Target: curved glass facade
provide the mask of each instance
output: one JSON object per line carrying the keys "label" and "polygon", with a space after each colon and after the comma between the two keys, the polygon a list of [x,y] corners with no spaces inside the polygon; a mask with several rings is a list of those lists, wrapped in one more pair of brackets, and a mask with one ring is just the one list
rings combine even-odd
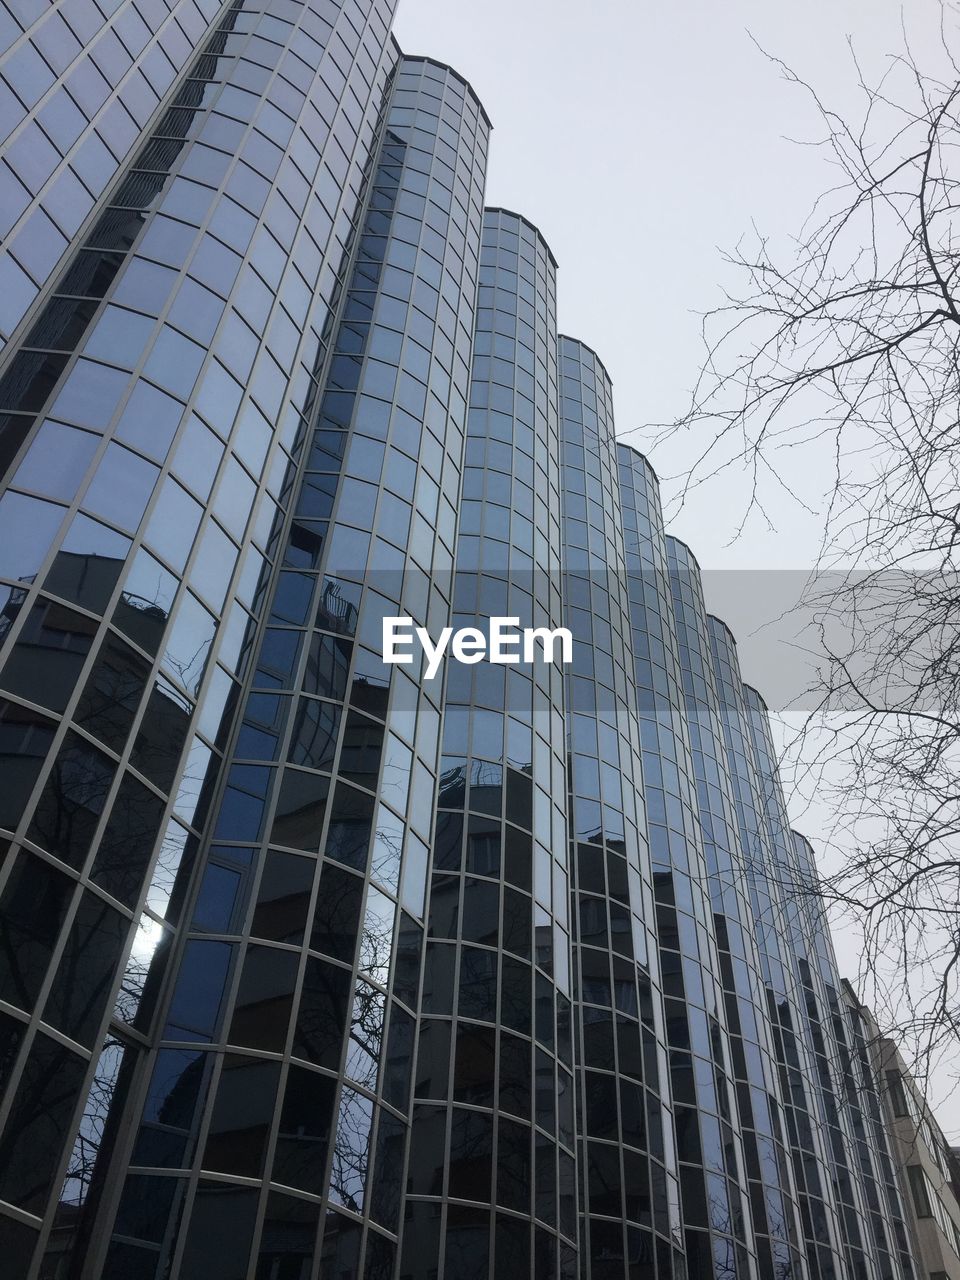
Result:
{"label": "curved glass facade", "polygon": [[[783,886],[783,907],[788,923],[792,954],[804,1000],[806,1040],[815,1062],[822,1121],[826,1131],[834,1190],[842,1225],[844,1254],[851,1276],[897,1277],[900,1272],[898,1255],[903,1241],[903,1210],[895,1186],[888,1144],[866,1119],[879,1114],[879,1096],[870,1077],[866,1056],[855,1066],[841,1057],[847,1038],[856,1058],[856,1026],[847,1027],[845,1038],[833,1024],[831,997],[835,1004],[840,986],[821,902],[810,897],[816,879],[807,843],[789,828],[778,776],[767,708],[758,692],[748,685],[745,690],[767,822]],[[856,1087],[863,1068],[867,1069],[867,1096],[861,1098]]]}
{"label": "curved glass facade", "polygon": [[221,0],[168,0],[155,4],[137,4],[135,0],[105,0],[54,5],[25,0],[5,6],[0,21],[0,94],[3,156],[0,169],[0,349],[11,338],[92,211],[162,109],[171,86],[193,57],[194,49],[218,14],[225,19],[230,6]]}
{"label": "curved glass facade", "polygon": [[749,882],[754,873],[744,853],[732,781],[727,765],[722,711],[713,667],[708,616],[705,609],[699,565],[687,546],[671,537],[666,542],[688,725],[691,739],[700,821],[731,1044],[738,1113],[742,1133],[759,1273],[785,1280],[806,1274],[801,1247],[800,1213],[785,1127],[782,1088],[775,1061],[770,1008],[754,925],[754,907]]}
{"label": "curved glass facade", "polygon": [[782,859],[778,828],[773,825],[769,788],[764,786],[756,758],[749,698],[740,676],[735,643],[726,625],[712,616],[708,620],[725,736],[728,767],[732,777],[742,843],[746,854],[755,925],[770,1010],[775,1058],[780,1079],[786,1122],[786,1140],[792,1156],[810,1276],[826,1278],[842,1275],[838,1216],[823,1139],[823,1119],[812,1055],[804,1034],[805,1014],[792,948],[789,906],[781,873]]}
{"label": "curved glass facade", "polygon": [[582,1203],[581,1236],[583,1275],[615,1278],[657,1267],[657,1275],[682,1274],[680,1211],[662,993],[660,987],[650,859],[641,782],[640,732],[634,683],[634,661],[610,379],[596,355],[579,341],[560,339],[564,512],[564,590],[567,621],[574,638],[574,659],[567,672],[570,819],[576,925],[574,957],[579,1106],[582,1124],[578,1140]]}
{"label": "curved glass facade", "polygon": [[[447,662],[443,738],[415,1075],[415,1110],[405,1205],[403,1276],[469,1277],[511,1274],[572,1277],[575,1273],[574,1095],[572,1065],[564,763],[563,676],[559,666],[498,666]],[[522,627],[561,625],[555,262],[536,228],[509,211],[488,209],[485,213],[455,580],[453,625],[488,631],[490,617],[511,617]]]}
{"label": "curved glass facade", "polygon": [[662,977],[687,1260],[691,1273],[748,1278],[756,1276],[744,1156],[733,1074],[733,1055],[720,976],[721,970],[684,700],[679,654],[680,637],[674,614],[658,486],[653,470],[642,456],[622,444],[617,450],[625,539],[625,552],[633,638],[646,815],[657,916],[657,933]]}
{"label": "curved glass facade", "polygon": [[[616,444],[610,378],[593,350],[556,332],[556,263],[541,234],[520,214],[483,206],[490,123],[471,86],[444,64],[402,55],[390,35],[394,0],[10,0],[0,27],[0,537],[0,1255],[11,1280],[915,1280],[860,1011],[842,994],[808,844],[788,828],[763,701],[742,685],[732,636],[706,613],[694,556],[664,534],[655,474],[639,453]],[[432,676],[416,643],[398,664],[384,661],[384,618],[400,618],[432,639],[471,627],[483,643],[495,618],[536,633],[533,662],[444,659]],[[569,665],[551,635],[571,630]]]}
{"label": "curved glass facade", "polygon": [[[2,960],[6,1086],[1,1144],[8,1183],[2,1196],[16,1212],[2,1221],[18,1264],[50,1246],[44,1272],[65,1274],[84,1260],[86,1205],[101,1196],[96,1149],[143,1069],[193,857],[224,769],[222,755],[273,563],[315,383],[386,81],[396,55],[386,39],[392,9],[382,4],[311,7],[235,3],[208,32],[122,175],[104,194],[98,216],[79,238],[64,273],[51,276],[20,347],[5,352],[3,441],[7,480],[0,502],[4,618],[0,673],[5,757],[14,757],[0,821],[10,834],[0,896],[14,943]],[[55,352],[40,381],[24,374],[39,347]]]}
{"label": "curved glass facade", "polygon": [[175,1275],[230,1275],[237,1261],[218,1256],[216,1228],[227,1176],[247,1178],[241,1197],[250,1238],[241,1246],[265,1268],[310,1265],[315,1255],[375,1277],[390,1274],[399,1226],[400,1176],[410,1118],[410,1058],[422,952],[426,870],[438,763],[439,691],[381,663],[380,634],[383,614],[408,613],[417,625],[449,615],[454,512],[462,462],[467,360],[473,324],[486,125],[476,101],[454,74],[423,61],[402,60],[396,70],[349,278],[275,576],[258,651],[252,655],[237,729],[208,827],[189,929],[185,930],[129,1173],[119,1199],[112,1251],[128,1258],[140,1203],[158,1181],[156,1153],[170,1142],[161,1113],[190,1078],[190,1104],[178,1107],[169,1214],[152,1229],[180,1246],[171,1264]]}

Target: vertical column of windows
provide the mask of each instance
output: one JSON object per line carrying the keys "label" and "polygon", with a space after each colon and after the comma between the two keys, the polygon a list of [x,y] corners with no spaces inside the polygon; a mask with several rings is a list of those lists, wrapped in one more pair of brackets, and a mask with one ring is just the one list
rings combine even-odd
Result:
{"label": "vertical column of windows", "polygon": [[[442,759],[415,1081],[415,1106],[402,1274],[421,1277],[506,1275],[514,1268],[532,1276],[574,1275],[576,1230],[566,848],[562,669],[540,661],[516,666],[449,664],[446,677]],[[452,624],[487,631],[490,616],[515,617],[521,627],[560,627],[560,514],[554,261],[542,238],[524,219],[502,210],[485,211]]]}
{"label": "vertical column of windows", "polygon": [[[219,1275],[249,1258],[265,1269],[319,1264],[373,1278],[393,1270],[408,1126],[413,1019],[419,992],[427,855],[434,815],[439,743],[439,690],[381,662],[381,620],[387,613],[441,626],[449,615],[455,513],[459,490],[488,124],[473,95],[452,72],[423,60],[401,60],[393,80],[382,139],[282,556],[210,833],[192,916],[116,1222],[112,1254],[122,1257],[144,1196],[153,1197],[155,1152],[165,1146],[169,1098],[181,1091],[189,1104],[176,1115],[169,1190],[143,1243],[162,1236],[178,1276]],[[210,1257],[211,1233],[235,1176],[259,1181],[241,1194],[249,1227],[226,1262]]]}
{"label": "vertical column of windows", "polygon": [[4,122],[0,146],[0,349],[12,336],[86,218],[130,153],[170,87],[194,53],[195,46],[223,6],[222,0],[166,0],[158,5],[135,0],[95,3],[16,4],[7,7],[0,23],[0,101]]}
{"label": "vertical column of windows", "polygon": [[723,623],[711,616],[709,624],[715,676],[721,703],[728,768],[734,790],[742,846],[745,853],[758,943],[760,947],[776,1057],[785,1109],[788,1145],[792,1154],[810,1276],[828,1280],[842,1276],[841,1240],[834,1196],[827,1172],[822,1135],[823,1120],[812,1054],[808,1051],[804,1011],[789,944],[789,921],[779,869],[773,858],[764,804],[764,793],[751,732],[751,721],[732,636]]}
{"label": "vertical column of windows", "polygon": [[[823,1032],[829,1021],[826,998],[818,968],[812,963],[810,915],[804,894],[804,876],[788,821],[777,769],[767,709],[757,691],[745,685],[745,697],[769,844],[773,851],[783,894],[783,934],[791,956],[801,997],[803,1020],[799,1027],[805,1038],[812,1069],[810,1085],[815,1094],[821,1119],[821,1131],[826,1133],[823,1160],[828,1163],[822,1181],[832,1192],[851,1266],[884,1277],[897,1275],[891,1252],[892,1234],[871,1161],[867,1161],[857,1178],[855,1144],[850,1133],[849,1119],[841,1105],[842,1084],[832,1076],[831,1047]],[[869,1235],[862,1230],[865,1207],[870,1217]],[[851,1174],[859,1185],[851,1185]]]}
{"label": "vertical column of windows", "polygon": [[[179,864],[186,871],[205,817],[236,692],[247,658],[244,638],[263,602],[259,585],[276,554],[275,531],[289,497],[291,454],[300,447],[300,408],[310,409],[312,380],[363,162],[385,76],[383,62],[389,7],[291,5],[283,19],[247,2],[228,10],[118,191],[131,191],[97,223],[108,243],[81,247],[39,324],[44,344],[76,302],[80,315],[66,324],[80,357],[70,364],[0,503],[6,578],[2,667],[4,752],[18,757],[1,820],[23,849],[7,855],[0,904],[18,930],[2,977],[3,998],[48,1027],[31,1043],[19,1018],[4,1019],[20,1055],[6,1095],[5,1145],[15,1217],[0,1219],[31,1250],[50,1183],[65,1179],[50,1254],[65,1253],[89,1187],[112,1093],[129,1076],[117,1044],[130,1060],[148,1029],[183,895],[174,885]],[[258,326],[258,347],[245,392],[230,364],[204,354],[212,348],[226,355],[232,324],[245,316]],[[54,1126],[40,1116],[51,1108],[41,1064],[52,1032],[68,1039]],[[76,1102],[86,1096],[79,1134],[69,1154]],[[348,178],[334,196],[326,158]],[[183,190],[203,192],[204,210],[182,204]],[[44,885],[59,906],[45,912]],[[104,1013],[116,1030],[103,1040]],[[286,153],[268,138],[286,138]]]}
{"label": "vertical column of windows", "polygon": [[[879,1083],[866,1056],[856,1071],[850,1049],[856,1042],[855,1028],[845,1028],[834,1021],[834,1010],[839,1008],[840,981],[812,850],[805,838],[793,830],[789,834],[792,858],[791,866],[801,918],[796,953],[807,1005],[810,1037],[815,1048],[829,1118],[834,1177],[847,1232],[846,1243],[862,1272],[872,1266],[880,1276],[911,1280],[913,1272],[904,1214],[883,1117]],[[762,737],[759,755],[774,778],[777,772],[766,718],[757,724]],[[758,716],[765,710],[756,694],[753,700]],[[867,1152],[860,1146],[866,1134]],[[848,1099],[857,1099],[852,1108]]]}
{"label": "vertical column of windows", "polygon": [[626,1276],[632,1266],[657,1270],[659,1277],[683,1274],[682,1238],[650,865],[643,804],[639,737],[610,382],[597,357],[579,342],[561,338],[561,413],[563,429],[564,592],[567,622],[574,636],[573,663],[567,669],[569,820],[574,889],[574,969],[579,1179],[581,1199],[580,1245],[583,1275]]}
{"label": "vertical column of windows", "polygon": [[756,1276],[752,1225],[745,1179],[743,1150],[732,1075],[732,1053],[720,980],[720,969],[682,690],[677,628],[667,574],[667,562],[657,480],[648,462],[633,450],[621,445],[617,450],[635,664],[648,841],[650,845],[671,1077],[688,1269],[698,1276]]}
{"label": "vertical column of windows", "polygon": [[731,1043],[738,1115],[742,1133],[760,1277],[789,1276],[799,1279],[807,1275],[793,1169],[785,1144],[783,1094],[773,1052],[773,1036],[760,956],[755,936],[747,859],[743,851],[732,786],[727,766],[721,711],[713,670],[709,634],[698,563],[685,545],[669,537],[666,542],[676,630],[710,892]]}

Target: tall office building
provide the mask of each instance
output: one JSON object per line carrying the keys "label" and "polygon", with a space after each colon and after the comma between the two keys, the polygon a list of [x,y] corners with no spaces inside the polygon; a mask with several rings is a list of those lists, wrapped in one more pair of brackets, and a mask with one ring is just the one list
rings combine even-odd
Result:
{"label": "tall office building", "polygon": [[[788,828],[761,698],[743,685],[730,632],[706,613],[694,554],[665,536],[654,474],[641,456],[616,442],[611,381],[593,350],[556,332],[556,263],[541,234],[520,215],[483,206],[489,120],[471,87],[450,67],[402,55],[390,35],[393,0],[9,0],[2,17],[0,210],[0,1259],[11,1280],[575,1280],[915,1280],[901,1203],[862,1029],[843,997],[806,843]],[[571,629],[571,662],[445,662],[432,679],[417,648],[405,666],[383,662],[383,620],[394,616],[439,634],[506,616],[524,628]]]}

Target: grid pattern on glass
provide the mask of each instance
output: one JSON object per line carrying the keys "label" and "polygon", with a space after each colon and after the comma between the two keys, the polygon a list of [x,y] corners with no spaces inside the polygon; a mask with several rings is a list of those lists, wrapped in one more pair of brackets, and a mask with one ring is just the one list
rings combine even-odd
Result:
{"label": "grid pattern on glass", "polygon": [[[562,672],[544,663],[512,667],[450,663],[446,678],[441,769],[415,1079],[416,1116],[412,1136],[405,1218],[420,1222],[446,1198],[446,1221],[424,1241],[419,1229],[407,1231],[401,1274],[460,1276],[466,1256],[481,1275],[518,1267],[525,1274],[574,1275],[576,1230],[569,986]],[[477,314],[451,625],[486,630],[490,616],[519,617],[521,626],[561,626],[555,263],[540,234],[525,220],[505,210],[484,211]]]}
{"label": "grid pattern on glass", "polygon": [[793,871],[801,887],[804,948],[797,956],[807,1004],[811,1040],[815,1048],[820,1077],[829,1096],[828,1110],[832,1158],[841,1175],[836,1179],[842,1204],[848,1253],[857,1248],[869,1258],[876,1244],[887,1270],[896,1277],[900,1274],[890,1254],[896,1253],[903,1276],[913,1276],[904,1205],[891,1154],[892,1138],[886,1133],[882,1117],[882,1090],[868,1059],[858,1054],[872,1037],[864,1032],[858,1012],[843,1009],[844,999],[813,852],[808,841],[794,830],[791,835],[794,856]]}
{"label": "grid pattern on glass", "polygon": [[633,655],[609,376],[593,352],[578,341],[560,338],[564,586],[567,622],[574,636],[574,661],[567,669],[569,811],[574,917],[575,1056],[578,1066],[578,1153],[582,1211],[580,1232],[582,1275],[625,1276],[636,1261],[657,1266],[659,1276],[683,1275],[682,1238],[662,998],[657,961],[651,869],[646,838]]}
{"label": "grid pattern on glass", "polygon": [[[902,1218],[902,1210],[882,1189],[885,1162],[888,1181],[893,1182],[888,1149],[882,1134],[868,1133],[869,1126],[859,1126],[845,1100],[845,1079],[856,1085],[862,1072],[849,1061],[844,1065],[837,1052],[840,1047],[831,1032],[829,997],[811,946],[816,934],[808,897],[809,875],[787,818],[766,707],[760,695],[750,686],[744,687],[769,839],[785,886],[785,931],[803,996],[805,1016],[803,1030],[816,1067],[814,1086],[819,1092],[820,1113],[827,1125],[833,1186],[841,1188],[837,1196],[845,1250],[852,1266],[863,1266],[868,1255],[881,1273],[898,1277],[901,1263],[896,1254],[894,1219]],[[879,1114],[879,1095],[873,1086],[860,1103],[861,1112]]]}
{"label": "grid pattern on glass", "polygon": [[[302,1267],[313,1258],[374,1273],[393,1266],[410,1106],[412,1042],[418,993],[427,853],[432,830],[439,747],[439,693],[380,661],[380,618],[404,610],[420,622],[449,616],[456,499],[459,490],[488,125],[474,96],[455,73],[427,61],[403,59],[393,77],[382,132],[282,554],[250,673],[220,801],[214,806],[189,931],[180,957],[152,1079],[166,1098],[189,1076],[190,1104],[174,1125],[163,1223],[180,1223],[173,1273],[185,1276],[208,1267],[210,1207],[237,1176],[258,1179],[265,1189],[238,1250],[262,1267]],[[130,1217],[169,1134],[151,1087],[116,1219],[110,1257],[129,1249]],[[299,1212],[302,1225],[289,1239],[282,1226]],[[147,1256],[153,1237],[139,1236]]]}
{"label": "grid pattern on glass", "polygon": [[[0,1252],[17,1278],[312,1274],[380,1280],[502,1276],[752,1276],[773,1280],[902,1280],[913,1273],[861,1012],[839,980],[820,904],[784,893],[782,870],[813,883],[810,847],[788,830],[763,705],[741,681],[729,633],[706,617],[693,557],[663,537],[652,472],[614,440],[609,378],[589,348],[556,335],[554,263],[538,232],[518,214],[481,208],[489,123],[469,84],[431,59],[403,59],[388,36],[393,0],[11,0],[0,22],[0,105],[13,130],[0,145],[0,474],[0,904],[8,947],[0,956]],[[503,615],[576,633],[573,671],[454,667],[435,682],[380,662],[381,618],[402,613],[435,630]]]}
{"label": "grid pattern on glass", "polygon": [[[247,657],[243,639],[263,601],[259,586],[276,552],[275,530],[290,496],[290,474],[344,254],[385,81],[389,5],[291,6],[285,17],[252,3],[236,5],[212,38],[219,56],[201,52],[187,108],[171,106],[176,177],[148,175],[152,201],[135,244],[109,283],[110,292],[46,416],[31,439],[0,505],[6,579],[2,666],[4,750],[17,757],[1,820],[23,847],[5,858],[2,904],[23,930],[16,971],[4,971],[4,998],[50,1030],[30,1042],[16,1018],[10,1032],[22,1045],[6,1100],[5,1133],[13,1204],[39,1221],[52,1185],[64,1183],[64,1215],[72,1219],[93,1169],[92,1140],[114,1081],[121,1090],[130,1072],[114,1070],[102,1037],[107,1019],[126,1038],[127,1060],[138,1057],[138,1031],[147,1031],[182,897],[173,885],[180,860],[186,872],[220,766],[219,754]],[[40,1088],[52,1034],[65,1035],[63,1093],[39,1143],[38,1116],[52,1105]],[[234,326],[242,322],[258,334],[245,389],[232,372]],[[192,171],[207,194],[204,214],[167,204]],[[50,1251],[65,1249],[70,1233],[54,1223]],[[123,325],[144,348],[132,359]],[[53,912],[37,923],[46,886]]]}
{"label": "grid pattern on glass", "polygon": [[765,798],[768,802],[756,753],[748,697],[740,676],[735,643],[727,627],[715,617],[708,618],[715,677],[720,696],[728,766],[734,786],[742,844],[747,853],[757,938],[760,946],[785,1111],[787,1139],[791,1151],[800,1204],[808,1266],[812,1277],[830,1277],[842,1269],[842,1238],[837,1203],[833,1194],[824,1136],[823,1112],[812,1053],[806,1035],[803,999],[790,942],[790,895],[775,858]]}
{"label": "grid pattern on glass", "polygon": [[[891,1147],[896,1148],[896,1137],[885,1124],[882,1096],[877,1071],[878,1028],[862,1007],[848,983],[841,981],[838,985],[828,984],[832,1022],[842,1070],[844,1095],[852,1117],[859,1158],[868,1189],[869,1210],[876,1237],[882,1240],[889,1239],[883,1227],[892,1228],[892,1247],[897,1250],[900,1271],[888,1264],[889,1273],[912,1280],[922,1274],[923,1255],[916,1255],[905,1220],[906,1198],[913,1192],[909,1165],[904,1169],[902,1149],[896,1172],[891,1157]],[[960,1257],[960,1230],[944,1209],[934,1189],[934,1213],[939,1205],[944,1215],[940,1225],[952,1252]],[[831,941],[825,925],[824,912],[817,930],[824,954],[836,979],[836,964]],[[934,1139],[928,1147],[940,1179],[945,1179],[946,1162]],[[813,867],[810,847],[803,837],[793,833],[799,860]],[[911,1118],[908,1161],[914,1158],[917,1147],[917,1130]],[[930,1138],[934,1138],[929,1126],[920,1120]]]}
{"label": "grid pattern on glass", "polygon": [[677,629],[667,571],[667,558],[657,478],[645,458],[622,444],[617,449],[636,680],[646,816],[657,914],[657,931],[674,1110],[687,1265],[694,1275],[749,1278],[757,1276],[751,1211],[745,1179],[745,1163],[733,1078],[733,1056],[720,980],[720,962],[709,896],[709,884],[682,688]]}
{"label": "grid pattern on glass", "polygon": [[205,32],[223,6],[223,0],[98,0],[81,3],[39,3],[35,0],[17,0],[0,13],[0,102],[4,124],[0,155],[0,351],[13,334],[91,211],[125,163]]}
{"label": "grid pattern on glass", "polygon": [[741,843],[731,778],[728,772],[720,705],[715,680],[699,565],[687,546],[668,536],[666,543],[687,718],[690,731],[699,810],[730,1033],[739,1122],[743,1137],[758,1265],[760,1276],[803,1275],[804,1266],[800,1210],[786,1139],[781,1080],[775,1065],[770,1007],[764,983],[749,891],[750,863]]}

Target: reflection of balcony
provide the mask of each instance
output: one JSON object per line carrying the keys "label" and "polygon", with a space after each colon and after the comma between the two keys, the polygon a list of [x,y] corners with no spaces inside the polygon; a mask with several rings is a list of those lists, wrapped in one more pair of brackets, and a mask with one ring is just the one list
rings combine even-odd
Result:
{"label": "reflection of balcony", "polygon": [[[315,623],[318,627],[346,635],[355,634],[358,614],[360,588],[358,584],[342,582],[328,578],[324,581],[320,601],[317,608]],[[357,597],[356,601],[348,598],[347,591],[352,589]]]}
{"label": "reflection of balcony", "polygon": [[441,807],[452,808],[465,808],[467,772],[465,764],[444,771],[440,774],[438,803]]}
{"label": "reflection of balcony", "polygon": [[123,591],[115,609],[114,620],[117,626],[136,643],[149,652],[154,653],[159,648],[160,639],[170,615],[154,601],[131,592]]}

